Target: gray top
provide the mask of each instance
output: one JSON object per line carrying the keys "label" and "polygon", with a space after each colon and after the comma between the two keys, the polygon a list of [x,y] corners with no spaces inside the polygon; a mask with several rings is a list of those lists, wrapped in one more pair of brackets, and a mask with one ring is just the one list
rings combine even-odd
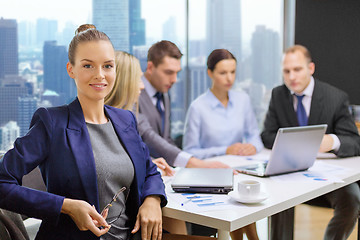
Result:
{"label": "gray top", "polygon": [[108,123],[102,124],[96,124],[86,123],[88,129],[96,167],[99,197],[100,211],[110,202],[113,197],[122,187],[126,186],[126,191],[120,194],[116,201],[112,203],[106,220],[109,222],[118,217],[121,212],[120,218],[113,223],[111,225],[109,232],[101,237],[102,240],[112,240],[119,239],[123,240],[128,239],[130,229],[127,225],[128,217],[125,213],[125,204],[124,204],[129,193],[130,186],[134,177],[134,170],[132,162],[122,145],[116,133],[110,120]]}

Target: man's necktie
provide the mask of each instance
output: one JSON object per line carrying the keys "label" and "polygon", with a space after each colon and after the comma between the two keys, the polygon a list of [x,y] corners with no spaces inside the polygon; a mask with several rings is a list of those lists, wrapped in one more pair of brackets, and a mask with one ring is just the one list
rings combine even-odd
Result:
{"label": "man's necktie", "polygon": [[158,111],[160,114],[162,122],[161,130],[163,133],[164,129],[165,115],[165,114],[162,108],[161,107],[161,102],[163,99],[163,94],[159,92],[157,92],[154,96],[157,98],[156,107]]}
{"label": "man's necktie", "polygon": [[308,124],[308,120],[305,109],[303,105],[302,100],[305,95],[298,96],[296,95],[298,101],[297,106],[297,112],[296,112],[298,120],[299,126],[306,126]]}

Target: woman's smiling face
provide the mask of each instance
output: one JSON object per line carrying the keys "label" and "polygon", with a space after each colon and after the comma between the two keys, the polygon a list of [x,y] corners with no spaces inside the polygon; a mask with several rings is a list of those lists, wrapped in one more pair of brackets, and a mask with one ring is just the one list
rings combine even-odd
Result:
{"label": "woman's smiling face", "polygon": [[77,87],[77,94],[79,99],[89,102],[94,101],[103,101],[105,96],[109,93],[114,85],[115,77],[115,56],[113,46],[109,41],[100,40],[81,43],[77,46],[74,65],[68,62],[67,70],[70,77],[74,79]]}

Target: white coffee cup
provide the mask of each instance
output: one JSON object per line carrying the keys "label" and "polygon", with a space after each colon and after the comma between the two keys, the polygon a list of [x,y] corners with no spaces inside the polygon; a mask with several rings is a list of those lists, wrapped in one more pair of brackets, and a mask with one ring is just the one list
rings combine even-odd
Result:
{"label": "white coffee cup", "polygon": [[238,192],[241,197],[248,198],[254,198],[258,196],[260,192],[260,186],[261,186],[260,182],[259,182],[255,180],[243,180],[238,183]]}

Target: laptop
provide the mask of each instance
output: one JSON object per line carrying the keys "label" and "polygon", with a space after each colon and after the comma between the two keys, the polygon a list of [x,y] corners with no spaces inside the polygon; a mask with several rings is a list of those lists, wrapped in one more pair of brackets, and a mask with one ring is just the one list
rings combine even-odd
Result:
{"label": "laptop", "polygon": [[211,193],[226,194],[233,190],[233,169],[229,168],[183,168],[178,171],[175,176],[171,184],[172,189],[176,192],[199,193]]}
{"label": "laptop", "polygon": [[320,125],[315,125],[298,127],[280,128],[277,133],[273,146],[269,160],[265,162],[243,166],[235,167],[236,171],[243,173],[263,177],[283,174],[293,172],[306,170],[314,164],[323,137],[327,128],[327,124]]}

